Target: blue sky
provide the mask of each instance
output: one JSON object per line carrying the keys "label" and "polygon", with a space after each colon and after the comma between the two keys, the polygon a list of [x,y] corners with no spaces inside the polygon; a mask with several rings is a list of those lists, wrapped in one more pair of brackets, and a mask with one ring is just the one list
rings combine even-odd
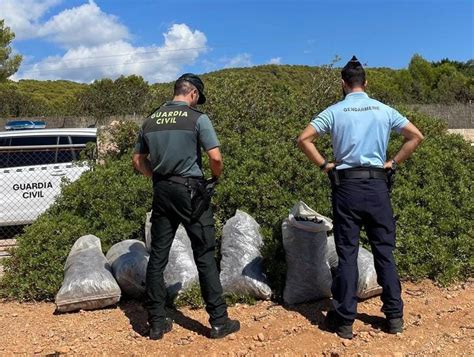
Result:
{"label": "blue sky", "polygon": [[171,81],[184,71],[202,73],[229,67],[251,66],[269,63],[314,65],[327,64],[338,54],[342,59],[341,64],[355,54],[370,67],[405,68],[413,54],[417,53],[429,60],[439,60],[446,57],[464,62],[474,57],[474,4],[473,0],[351,1],[252,1],[248,0],[194,1],[73,0],[0,0],[0,16],[18,35],[12,47],[24,56],[24,65],[15,78],[68,79],[87,82],[103,77],[116,77],[120,75],[139,74],[150,82]]}

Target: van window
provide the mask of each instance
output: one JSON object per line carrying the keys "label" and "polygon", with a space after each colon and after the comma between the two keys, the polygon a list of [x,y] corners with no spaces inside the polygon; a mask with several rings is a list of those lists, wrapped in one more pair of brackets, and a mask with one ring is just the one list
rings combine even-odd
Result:
{"label": "van window", "polygon": [[83,147],[75,148],[58,148],[57,145],[68,145],[73,144],[80,145],[84,145],[90,142],[96,142],[96,136],[74,136],[62,135],[60,136],[30,136],[7,138],[0,138],[0,146],[20,146],[24,147],[33,146],[45,146],[45,148],[28,149],[28,148],[0,151],[0,168],[7,168],[25,166],[35,166],[59,163],[65,163],[72,162],[79,159]]}
{"label": "van window", "polygon": [[9,146],[10,144],[10,138],[0,138],[0,146]]}
{"label": "van window", "polygon": [[55,163],[56,149],[46,149],[42,150],[36,149],[31,150],[24,150],[10,151],[9,153],[7,167],[32,166],[53,164]]}
{"label": "van window", "polygon": [[70,139],[68,136],[60,136],[59,140],[59,144],[62,145],[67,145],[71,144]]}
{"label": "van window", "polygon": [[48,145],[57,145],[57,140],[58,140],[57,136],[43,136],[45,137],[37,136],[33,136],[29,137],[16,137],[12,138],[11,142],[11,146],[27,146]]}
{"label": "van window", "polygon": [[96,142],[96,137],[94,136],[71,136],[72,142],[74,144],[86,144],[90,142]]}
{"label": "van window", "polygon": [[[71,148],[58,148],[57,154],[56,157],[56,163],[72,162],[74,159],[73,149]],[[60,135],[58,144],[61,145],[69,145],[71,144],[69,136],[61,136]]]}
{"label": "van window", "polygon": [[[54,164],[56,160],[56,148],[52,147],[51,148],[39,149],[35,149],[27,150],[29,149],[8,150],[8,152],[2,153],[0,161],[1,167],[11,167],[30,166]],[[29,136],[24,137],[15,137],[11,138],[10,146],[53,146],[57,145],[58,137],[56,136]]]}

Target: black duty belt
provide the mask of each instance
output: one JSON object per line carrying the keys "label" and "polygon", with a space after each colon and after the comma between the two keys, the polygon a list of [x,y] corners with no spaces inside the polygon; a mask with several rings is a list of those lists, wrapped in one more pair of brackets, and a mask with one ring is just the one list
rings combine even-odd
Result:
{"label": "black duty belt", "polygon": [[187,186],[193,186],[204,181],[202,177],[191,177],[175,176],[173,175],[169,176],[153,175],[153,180],[154,182],[159,181],[168,181],[180,184]]}
{"label": "black duty belt", "polygon": [[381,179],[386,180],[387,176],[386,171],[382,168],[353,168],[349,169],[335,170],[336,174],[339,179],[369,179],[367,178],[376,179]]}

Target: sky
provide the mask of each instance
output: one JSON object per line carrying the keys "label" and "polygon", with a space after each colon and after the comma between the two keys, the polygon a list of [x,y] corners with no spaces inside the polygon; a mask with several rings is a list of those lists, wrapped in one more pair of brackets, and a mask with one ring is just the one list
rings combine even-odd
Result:
{"label": "sky", "polygon": [[17,34],[11,48],[23,56],[22,67],[11,79],[65,79],[88,83],[96,79],[134,74],[143,76],[149,83],[174,81],[183,72],[205,73],[225,68],[244,67],[266,64],[317,65],[330,64],[337,55],[342,59],[335,65],[343,65],[354,54],[368,67],[406,68],[412,55],[419,54],[431,62],[447,58],[464,62],[474,57],[474,0],[361,0],[357,1],[240,0],[173,0],[0,0],[0,19]]}

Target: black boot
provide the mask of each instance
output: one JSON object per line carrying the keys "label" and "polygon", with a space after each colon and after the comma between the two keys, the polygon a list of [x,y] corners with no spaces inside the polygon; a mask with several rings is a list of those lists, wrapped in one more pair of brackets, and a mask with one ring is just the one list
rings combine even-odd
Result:
{"label": "black boot", "polygon": [[172,329],[172,320],[169,318],[165,318],[165,321],[162,323],[150,326],[149,338],[152,340],[158,340],[163,338],[164,334],[170,332]]}
{"label": "black boot", "polygon": [[336,311],[333,310],[328,312],[323,323],[326,330],[330,332],[334,332],[340,337],[346,339],[353,339],[352,323],[346,322],[343,318],[338,315]]}
{"label": "black boot", "polygon": [[224,324],[218,325],[212,325],[211,327],[210,338],[213,339],[217,339],[222,338],[232,333],[236,332],[240,330],[240,321],[228,319]]}
{"label": "black boot", "polygon": [[395,334],[404,332],[403,331],[404,323],[403,318],[387,318],[386,321],[386,331],[391,334]]}

